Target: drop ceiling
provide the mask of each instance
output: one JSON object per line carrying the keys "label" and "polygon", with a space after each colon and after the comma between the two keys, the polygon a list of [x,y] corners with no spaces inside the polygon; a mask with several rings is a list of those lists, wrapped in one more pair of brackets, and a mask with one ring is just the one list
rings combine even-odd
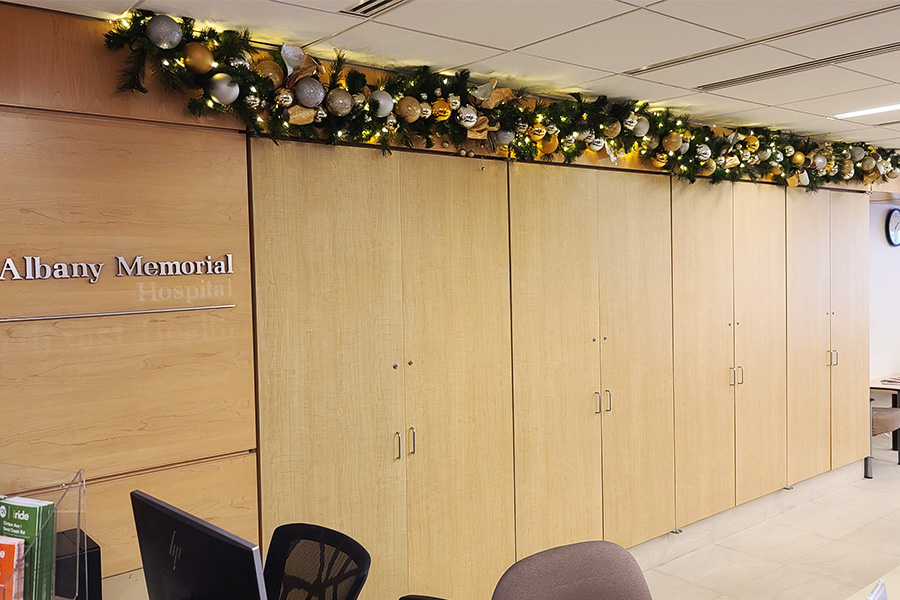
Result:
{"label": "drop ceiling", "polygon": [[359,3],[355,0],[27,0],[21,4],[109,19],[136,7],[188,17],[223,27],[248,28],[259,42],[298,44],[315,57],[330,58],[337,47],[354,63],[401,70],[426,64],[439,71],[470,70],[474,81],[495,77],[503,87],[527,88],[537,94],[559,97],[572,92],[645,101],[689,114],[693,121],[724,126],[759,125],[781,128],[823,139],[873,142],[884,147],[900,148],[900,111],[847,119],[834,119],[835,114],[900,103],[900,2],[857,0],[401,0],[385,11],[369,18],[341,13]]}

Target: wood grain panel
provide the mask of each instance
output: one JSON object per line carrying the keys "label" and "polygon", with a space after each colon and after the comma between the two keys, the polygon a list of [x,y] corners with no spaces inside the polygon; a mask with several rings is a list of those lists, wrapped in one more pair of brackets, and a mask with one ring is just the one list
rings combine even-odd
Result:
{"label": "wood grain panel", "polygon": [[283,522],[314,522],[345,532],[363,544],[372,555],[372,568],[362,598],[395,598],[406,593],[406,460],[398,460],[395,432],[405,433],[402,358],[402,317],[398,156],[384,157],[373,150],[289,143],[276,147],[266,140],[255,140],[252,147],[258,338],[261,505],[264,537]]}
{"label": "wood grain panel", "polygon": [[732,185],[726,183],[698,190],[686,183],[673,183],[672,203],[675,402],[676,519],[679,526],[691,523],[735,505],[734,437],[733,344],[733,230]]}
{"label": "wood grain panel", "polygon": [[512,403],[508,225],[506,164],[498,161],[455,160],[444,157],[405,153],[395,156],[400,164],[403,260],[404,338],[408,427],[416,428],[416,454],[408,454],[410,591],[452,598],[488,598],[501,574],[515,559]]}
{"label": "wood grain panel", "polygon": [[125,117],[150,120],[243,129],[236,119],[215,114],[198,120],[187,109],[187,97],[168,94],[151,72],[146,79],[147,94],[117,92],[118,72],[125,64],[126,52],[112,53],[105,49],[103,37],[111,25],[104,21],[0,3],[0,37],[3,41],[4,59],[0,65],[0,104],[33,108],[44,108],[72,112]]}
{"label": "wood grain panel", "polygon": [[256,456],[252,452],[241,456],[166,469],[86,485],[87,518],[84,530],[101,546],[102,572],[104,578],[141,567],[129,493],[133,490],[138,489],[255,543],[259,542],[257,501],[256,494]]}
{"label": "wood grain panel", "polygon": [[829,470],[831,463],[831,416],[829,350],[830,344],[830,269],[829,192],[808,193],[804,190],[787,190],[787,329],[788,483],[792,484]]}
{"label": "wood grain panel", "polygon": [[861,194],[831,192],[831,344],[836,353],[836,365],[831,368],[831,469],[837,468],[868,456],[870,442],[868,377],[869,369],[869,204],[867,195]]}
{"label": "wood grain panel", "polygon": [[735,183],[734,188],[734,272],[735,360],[740,376],[735,392],[735,445],[736,501],[742,503],[786,486],[786,308],[785,189],[776,186],[745,183]]}
{"label": "wood grain panel", "polygon": [[510,213],[515,424],[516,504],[516,546],[518,559],[557,545],[603,538],[603,491],[601,441],[601,416],[599,412],[599,243],[597,174],[586,170],[555,168],[517,163],[510,165]]}
{"label": "wood grain panel", "polygon": [[672,288],[670,188],[669,178],[616,172],[602,172],[596,177],[600,190],[601,387],[613,396],[603,415],[603,473],[604,539],[628,547],[670,531],[675,527],[675,485],[672,312]]}

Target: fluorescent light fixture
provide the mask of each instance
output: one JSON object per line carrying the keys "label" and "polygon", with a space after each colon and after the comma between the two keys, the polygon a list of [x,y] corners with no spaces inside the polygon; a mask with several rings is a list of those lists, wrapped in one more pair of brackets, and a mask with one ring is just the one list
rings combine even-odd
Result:
{"label": "fluorescent light fixture", "polygon": [[847,119],[856,117],[900,110],[900,104],[879,107],[861,110],[834,115],[835,118],[840,119]]}

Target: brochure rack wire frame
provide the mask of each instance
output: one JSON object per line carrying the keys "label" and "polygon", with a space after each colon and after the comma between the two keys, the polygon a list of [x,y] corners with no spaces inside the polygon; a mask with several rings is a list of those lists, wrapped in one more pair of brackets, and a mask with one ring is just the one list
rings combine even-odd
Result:
{"label": "brochure rack wire frame", "polygon": [[[83,468],[76,471],[70,471],[22,465],[0,462],[0,495],[10,497],[16,496],[53,501],[55,506],[54,534],[52,539],[56,540],[56,532],[68,531],[72,534],[74,546],[74,566],[75,580],[73,586],[58,595],[59,591],[54,590],[54,599],[65,600],[73,600],[86,582],[81,580],[85,548],[82,547],[84,540],[83,530],[85,521],[85,481]],[[0,597],[4,597],[4,592],[12,586],[14,573],[8,579],[0,577]],[[27,560],[31,548],[27,544],[23,560]],[[48,518],[44,523],[38,523],[39,528],[51,525]],[[55,560],[51,579],[55,584]]]}

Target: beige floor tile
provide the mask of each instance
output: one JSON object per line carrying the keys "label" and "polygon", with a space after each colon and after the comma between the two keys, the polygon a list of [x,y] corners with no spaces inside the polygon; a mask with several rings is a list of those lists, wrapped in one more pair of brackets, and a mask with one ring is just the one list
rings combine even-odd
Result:
{"label": "beige floor tile", "polygon": [[722,546],[759,557],[785,565],[792,562],[798,558],[833,541],[833,539],[767,521],[726,538],[717,543]]}
{"label": "beige floor tile", "polygon": [[700,587],[718,592],[720,594],[726,594],[780,567],[778,563],[716,545],[711,545],[659,566],[656,570],[664,574],[681,579]]}
{"label": "beige floor tile", "polygon": [[896,511],[900,510],[900,495],[887,493],[876,489],[865,489],[858,486],[848,486],[815,500],[816,503],[877,517],[882,517]]}
{"label": "beige floor tile", "polygon": [[834,541],[797,559],[791,566],[837,580],[853,586],[857,589],[900,565],[900,555],[885,552],[862,545],[845,541]]}
{"label": "beige floor tile", "polygon": [[834,539],[838,539],[874,521],[875,517],[812,502],[798,507],[774,518],[771,522]]}
{"label": "beige floor tile", "polygon": [[735,600],[793,600],[804,599],[827,600],[844,600],[857,591],[857,587],[824,577],[818,574],[788,566],[784,566],[757,579],[729,593],[729,596]]}
{"label": "beige floor tile", "polygon": [[850,543],[877,551],[889,553],[900,553],[900,516],[892,514],[854,531],[840,539]]}
{"label": "beige floor tile", "polygon": [[714,600],[719,597],[719,593],[698,586],[655,570],[651,570],[644,573],[646,579],[652,595],[653,600]]}

